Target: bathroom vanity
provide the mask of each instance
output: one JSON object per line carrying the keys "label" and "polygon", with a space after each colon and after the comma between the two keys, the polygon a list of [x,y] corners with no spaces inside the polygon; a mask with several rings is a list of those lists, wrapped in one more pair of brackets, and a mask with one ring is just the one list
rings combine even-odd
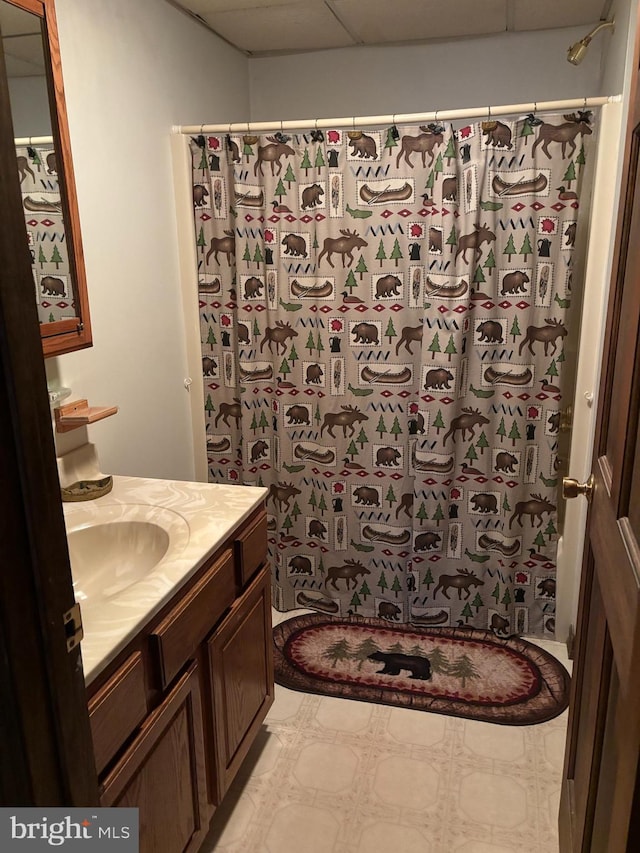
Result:
{"label": "bathroom vanity", "polygon": [[[83,612],[85,635],[82,646],[95,757],[102,805],[140,808],[140,851],[163,853],[198,850],[216,807],[220,804],[258,732],[273,699],[273,674],[270,603],[270,570],[267,562],[266,489],[114,477],[113,493],[81,507],[64,506],[75,585]],[[88,576],[83,580],[84,566],[74,566],[74,535],[116,524],[127,537],[126,523],[155,524],[154,506],[161,526],[170,528],[166,550],[157,563],[138,580],[134,568],[124,569],[115,583],[101,583],[106,595],[91,591]],[[97,571],[105,571],[100,555],[96,555]]]}

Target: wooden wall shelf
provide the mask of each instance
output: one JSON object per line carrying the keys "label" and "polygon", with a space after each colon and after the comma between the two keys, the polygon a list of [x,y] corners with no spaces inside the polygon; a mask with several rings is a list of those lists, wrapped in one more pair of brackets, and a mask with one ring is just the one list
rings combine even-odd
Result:
{"label": "wooden wall shelf", "polygon": [[64,405],[54,409],[56,428],[57,433],[63,433],[98,421],[115,414],[119,411],[117,406],[105,407],[89,407],[87,399],[82,399]]}

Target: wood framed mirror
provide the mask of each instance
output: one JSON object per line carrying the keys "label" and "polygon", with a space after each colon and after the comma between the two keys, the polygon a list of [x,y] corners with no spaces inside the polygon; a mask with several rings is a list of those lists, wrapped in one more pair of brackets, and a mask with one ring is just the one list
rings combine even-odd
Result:
{"label": "wood framed mirror", "polygon": [[0,25],[6,74],[9,84],[16,150],[16,160],[20,182],[44,356],[54,356],[91,346],[92,340],[86,277],[83,254],[54,5],[54,0],[0,0]]}

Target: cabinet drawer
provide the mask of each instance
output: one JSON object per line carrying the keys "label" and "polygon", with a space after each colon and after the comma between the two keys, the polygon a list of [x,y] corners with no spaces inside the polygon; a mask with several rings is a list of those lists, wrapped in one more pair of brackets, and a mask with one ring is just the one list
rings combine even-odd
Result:
{"label": "cabinet drawer", "polygon": [[143,661],[140,652],[135,652],[89,702],[89,714],[97,773],[100,774],[145,717],[147,713]]}
{"label": "cabinet drawer", "polygon": [[266,561],[267,553],[267,513],[263,511],[254,522],[243,531],[235,540],[236,556],[238,571],[238,581],[242,588],[252,577],[261,565]]}
{"label": "cabinet drawer", "polygon": [[222,615],[233,603],[235,596],[234,561],[233,553],[231,549],[224,552],[183,599],[151,633],[151,644],[155,647],[160,668],[162,687],[166,687],[173,679]]}

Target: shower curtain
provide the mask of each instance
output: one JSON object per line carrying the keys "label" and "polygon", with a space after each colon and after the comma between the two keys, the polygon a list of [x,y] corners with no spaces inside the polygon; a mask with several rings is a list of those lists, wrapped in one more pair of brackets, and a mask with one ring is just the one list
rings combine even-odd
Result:
{"label": "shower curtain", "polygon": [[282,611],[303,606],[328,614],[376,616],[392,622],[489,628],[499,634],[554,635],[558,442],[565,340],[568,324],[580,189],[593,127],[591,112],[472,123],[454,130],[438,124],[267,135],[202,135],[191,142],[207,446],[210,480],[268,486],[269,537],[275,606]]}

